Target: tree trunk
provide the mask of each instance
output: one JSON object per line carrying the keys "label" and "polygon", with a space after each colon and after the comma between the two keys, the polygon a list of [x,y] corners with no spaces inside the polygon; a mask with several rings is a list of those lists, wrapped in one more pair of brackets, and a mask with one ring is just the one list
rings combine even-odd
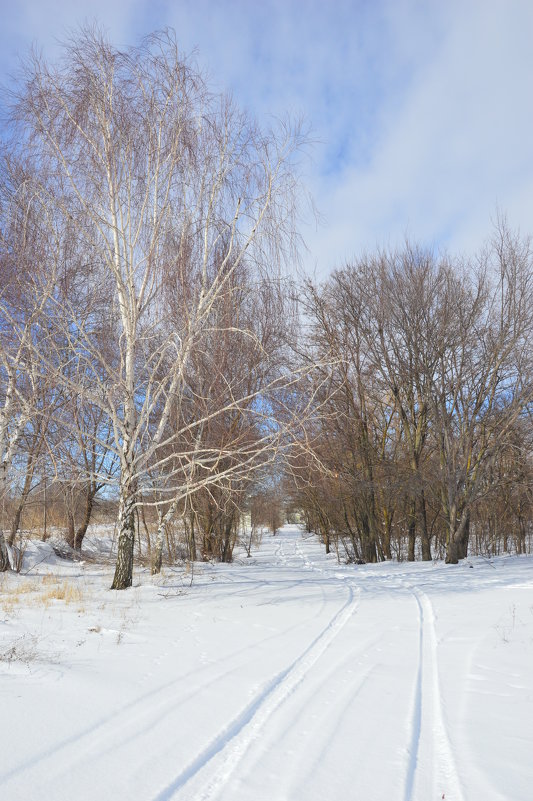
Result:
{"label": "tree trunk", "polygon": [[143,526],[146,536],[147,541],[147,545],[149,556],[152,552],[152,547],[149,529],[147,525],[145,513],[144,504],[142,504],[140,508],[140,513]]}
{"label": "tree trunk", "polygon": [[189,547],[189,557],[191,561],[196,561],[197,556],[196,549],[195,521],[195,515],[193,511],[191,511],[190,516],[190,524]]}
{"label": "tree trunk", "polygon": [[[166,513],[164,515],[158,510],[158,526],[155,545],[153,550],[151,564],[151,574],[154,575],[161,573],[162,561],[163,545],[167,524],[171,521],[175,514],[177,507],[177,501],[173,501]],[[170,546],[168,549],[170,554]]]}
{"label": "tree trunk", "polygon": [[68,523],[66,539],[69,545],[73,548],[75,547],[75,521],[74,514],[72,508],[67,508],[67,519]]}
{"label": "tree trunk", "polygon": [[458,526],[453,526],[453,521],[450,521],[447,543],[447,550],[445,562],[448,564],[457,564],[460,559],[466,558],[468,550],[470,519],[470,514],[465,511],[462,515]]}
{"label": "tree trunk", "polygon": [[[34,437],[27,456],[25,475],[24,482],[18,504],[13,518],[9,540],[9,544],[12,548],[20,526],[21,516],[32,487],[32,483],[38,456],[41,451],[43,443],[43,432],[42,428],[43,418],[39,424],[38,431]],[[46,430],[48,421],[44,421],[44,429]]]}
{"label": "tree trunk", "polygon": [[457,546],[453,533],[448,537],[446,552],[445,563],[448,564],[458,564],[459,559],[458,555]]}
{"label": "tree trunk", "polygon": [[362,557],[356,535],[350,523],[348,515],[348,511],[346,505],[343,500],[343,510],[345,523],[352,547],[353,551],[352,557],[357,561],[361,561]]}
{"label": "tree trunk", "polygon": [[9,538],[9,545],[13,546],[20,526],[20,522],[23,509],[25,504],[25,499],[21,498],[15,512],[11,527]]}
{"label": "tree trunk", "polygon": [[409,503],[409,513],[408,536],[408,562],[414,562],[415,560],[416,528],[416,500],[412,499]]}
{"label": "tree trunk", "polygon": [[526,552],[525,546],[526,540],[526,533],[524,519],[521,513],[520,507],[519,506],[518,518],[518,522],[519,528],[516,537],[516,546],[517,554],[522,554]]}
{"label": "tree trunk", "polygon": [[155,544],[152,552],[151,565],[151,574],[156,575],[161,572],[164,536],[165,532],[165,518],[158,509],[158,514],[159,518],[158,523],[158,527],[155,540]]}
{"label": "tree trunk", "polygon": [[231,562],[232,560],[234,538],[233,533],[235,521],[235,515],[233,512],[227,520],[224,527],[223,538],[223,545],[221,557],[221,562]]}
{"label": "tree trunk", "polygon": [[[87,490],[85,502],[85,510],[83,519],[81,524],[75,532],[74,526],[70,529],[67,539],[68,544],[75,550],[81,551],[83,540],[88,528],[91,519],[94,502],[97,490],[91,488]],[[71,530],[73,535],[71,540]]]}
{"label": "tree trunk", "polygon": [[363,558],[366,563],[377,563],[377,552],[376,545],[375,530],[367,513],[363,512],[361,516],[361,547]]}
{"label": "tree trunk", "polygon": [[466,511],[463,527],[462,525],[458,546],[458,553],[459,559],[463,559],[467,557],[468,551],[470,528],[470,513]]}
{"label": "tree trunk", "polygon": [[383,508],[383,535],[381,539],[382,555],[383,558],[388,560],[392,559],[391,544],[391,538],[392,516],[387,508]]}
{"label": "tree trunk", "polygon": [[26,472],[24,484],[20,498],[12,521],[9,539],[9,545],[13,546],[20,524],[21,516],[31,488],[31,484],[33,479],[35,463],[28,458],[28,463],[26,468]]}
{"label": "tree trunk", "polygon": [[113,582],[110,589],[122,590],[131,587],[133,575],[133,562],[135,535],[134,510],[135,498],[133,492],[128,484],[121,488],[119,520],[120,530],[119,534],[116,567]]}
{"label": "tree trunk", "polygon": [[4,572],[8,570],[12,567],[10,560],[8,547],[5,539],[3,530],[0,530],[0,572]]}
{"label": "tree trunk", "polygon": [[422,489],[419,497],[421,525],[421,536],[422,558],[423,561],[432,561],[431,546],[431,537],[428,530],[426,504],[424,491]]}
{"label": "tree trunk", "polygon": [[320,513],[318,522],[322,541],[325,546],[325,553],[328,554],[330,553],[330,547],[329,520],[324,514]]}

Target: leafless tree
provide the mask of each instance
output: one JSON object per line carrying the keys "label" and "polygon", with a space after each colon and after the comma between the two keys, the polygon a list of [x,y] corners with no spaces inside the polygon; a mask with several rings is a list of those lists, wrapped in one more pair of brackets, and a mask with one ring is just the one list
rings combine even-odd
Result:
{"label": "leafless tree", "polygon": [[464,263],[407,244],[402,251],[365,256],[333,274],[321,287],[308,282],[304,295],[310,324],[306,359],[328,352],[335,356],[318,371],[328,413],[321,417],[311,445],[315,458],[292,463],[297,491],[327,547],[331,538],[347,539],[354,557],[367,560],[392,556],[392,539],[407,540],[407,559],[415,559],[418,528],[423,559],[431,559],[430,541],[433,535],[439,552],[443,546],[448,563],[466,556],[472,515],[480,515],[489,494],[500,493],[495,466],[508,458],[511,441],[525,425],[525,414],[532,400],[533,272],[529,240],[511,233],[503,222],[498,225],[491,246],[475,261]]}
{"label": "leafless tree", "polygon": [[[187,373],[192,355],[209,329],[216,329],[216,311],[231,278],[244,260],[259,275],[269,271],[272,277],[294,244],[295,178],[293,155],[302,140],[299,131],[285,126],[269,131],[261,130],[226,97],[211,94],[194,65],[181,56],[172,32],[150,35],[140,46],[119,52],[96,30],[82,30],[64,47],[62,60],[52,67],[35,54],[29,61],[12,108],[20,140],[54,177],[55,186],[49,197],[50,209],[72,233],[72,274],[87,287],[84,311],[66,296],[60,313],[64,321],[63,335],[70,351],[69,371],[60,373],[66,389],[82,393],[108,416],[113,428],[113,447],[120,464],[120,531],[113,589],[131,586],[134,536],[134,512],[142,487],[162,475],[161,494],[174,501],[190,477],[175,453],[168,455],[165,470],[154,469],[159,454],[184,431],[171,430],[170,423],[176,400],[187,395]],[[109,359],[96,346],[103,325],[112,344]],[[208,468],[194,479],[199,487],[218,479]],[[171,289],[178,301],[179,315],[171,314],[167,298]],[[187,425],[193,440],[205,421],[196,418]],[[242,403],[237,390],[231,393],[230,408]],[[247,336],[237,322],[233,335]],[[176,465],[173,478],[166,468]]]}
{"label": "leafless tree", "polygon": [[450,276],[441,297],[441,313],[446,323],[447,345],[430,377],[435,436],[440,453],[441,495],[443,514],[446,524],[447,561],[454,564],[467,553],[472,506],[482,489],[487,470],[509,439],[518,420],[532,400],[533,266],[529,240],[513,235],[503,223],[497,230],[490,249],[482,254],[476,267]]}
{"label": "leafless tree", "polygon": [[[44,181],[35,181],[35,173],[28,164],[2,152],[0,164],[0,441],[1,498],[5,509],[11,471],[21,443],[25,436],[31,438],[30,426],[34,425],[35,447],[39,444],[44,423],[39,417],[45,411],[38,405],[46,379],[43,375],[43,366],[36,353],[36,344],[48,339],[49,333],[44,322],[47,308],[52,298],[61,251],[57,228],[49,214],[47,190]],[[10,563],[3,530],[0,533],[0,570],[7,570]],[[35,449],[28,462],[30,475],[36,453]],[[2,530],[7,524],[3,513]]]}

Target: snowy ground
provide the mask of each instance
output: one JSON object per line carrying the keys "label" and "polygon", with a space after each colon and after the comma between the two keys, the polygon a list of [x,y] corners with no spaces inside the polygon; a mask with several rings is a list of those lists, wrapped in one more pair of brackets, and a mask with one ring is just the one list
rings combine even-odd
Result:
{"label": "snowy ground", "polygon": [[275,537],[265,537],[260,551],[231,565],[201,566],[189,587],[190,576],[169,572],[157,582],[139,571],[132,591],[110,592],[111,569],[46,559],[27,575],[0,578],[0,797],[4,801],[120,801],[221,800],[226,801],[433,801],[530,801],[533,797],[533,557],[474,559],[455,567],[428,563],[343,566],[297,528],[287,526]]}

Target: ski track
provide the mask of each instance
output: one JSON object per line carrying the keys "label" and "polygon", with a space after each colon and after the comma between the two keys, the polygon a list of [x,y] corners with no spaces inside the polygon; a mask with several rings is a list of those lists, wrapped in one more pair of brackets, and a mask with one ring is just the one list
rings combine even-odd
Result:
{"label": "ski track", "polygon": [[[191,689],[190,685],[184,688],[183,684],[187,676],[165,683],[118,709],[106,717],[97,721],[90,727],[49,748],[27,761],[0,775],[0,783],[7,782],[18,774],[38,767],[43,762],[63,753],[65,759],[85,761],[88,755],[94,758],[101,755],[118,742],[123,745],[141,736],[159,724],[163,718],[170,716],[183,703],[201,694],[224,677],[232,673],[235,668],[231,667],[226,671],[215,675]],[[179,684],[179,692],[168,693]],[[229,654],[224,661],[226,661],[236,654]],[[123,732],[133,732],[126,737]],[[80,758],[80,748],[84,750]]]}
{"label": "ski track", "polygon": [[[168,718],[184,703],[202,693],[235,671],[235,665],[230,663],[238,657],[245,657],[250,654],[252,662],[257,648],[308,625],[308,618],[281,631],[267,636],[242,648],[238,648],[217,659],[217,669],[229,662],[230,667],[211,676],[191,687],[190,679],[197,679],[199,673],[204,673],[212,668],[212,664],[206,664],[171,681],[164,683],[117,709],[105,717],[95,721],[93,725],[46,749],[37,754],[31,759],[17,765],[0,775],[0,784],[4,784],[23,772],[37,768],[42,763],[61,754],[70,762],[85,761],[89,753],[93,758],[103,755],[109,747],[113,747],[118,742],[123,745],[141,737],[159,725],[163,719]],[[156,665],[168,656],[168,652],[159,654],[152,662]],[[153,674],[153,670],[144,673],[143,677]],[[247,662],[241,660],[240,667]],[[81,748],[84,757],[79,756]]]}
{"label": "ski track", "polygon": [[[220,756],[221,763],[201,789],[194,796],[194,801],[208,801],[220,794],[229,781],[253,742],[257,739],[273,714],[294,691],[339,634],[359,605],[360,592],[347,583],[348,599],[302,653],[285,669],[276,675],[242,712],[216,736],[206,748],[168,785],[154,797],[152,801],[168,801],[194,777],[204,769],[208,769],[211,762]],[[286,567],[288,559],[281,539],[274,554]],[[295,543],[294,556],[305,562]]]}
{"label": "ski track", "polygon": [[465,801],[450,741],[444,719],[438,669],[438,654],[434,612],[428,596],[418,588],[414,588],[406,582],[402,582],[405,588],[411,592],[417,605],[419,625],[418,654],[418,663],[411,719],[411,733],[405,782],[404,801],[425,801],[432,798],[444,798],[448,801]]}
{"label": "ski track", "polygon": [[[327,758],[348,715],[357,716],[371,697],[384,697],[379,668],[381,646],[387,649],[398,625],[370,607],[374,599],[379,599],[378,610],[402,598],[409,646],[402,662],[390,651],[385,678],[396,664],[402,666],[406,701],[389,749],[397,755],[398,786],[395,793],[401,801],[470,801],[460,775],[452,738],[448,730],[439,675],[439,652],[435,614],[430,596],[443,580],[437,568],[421,571],[416,577],[406,571],[382,569],[378,575],[372,565],[355,572],[331,560],[318,563],[314,552],[296,535],[272,540],[264,562],[259,559],[248,576],[233,566],[221,573],[220,580],[231,585],[207,584],[198,589],[199,610],[206,598],[208,614],[214,601],[242,596],[258,606],[283,604],[287,597],[305,600],[297,622],[286,620],[287,626],[266,635],[202,664],[133,698],[66,739],[58,741],[0,775],[2,786],[26,771],[36,787],[41,776],[60,782],[66,764],[73,773],[86,762],[96,765],[122,746],[132,753],[152,748],[187,708],[187,704],[214,687],[228,687],[241,670],[255,669],[262,648],[282,649],[292,631],[307,632],[310,623],[315,629],[306,635],[283,669],[278,661],[269,676],[239,712],[212,724],[194,750],[189,747],[189,763],[164,766],[150,792],[153,801],[213,801],[243,792],[265,761],[277,768],[277,755],[285,759],[277,778],[277,798],[295,798],[304,782],[312,783],[320,777],[315,771]],[[161,662],[172,658],[181,641],[177,638],[148,663],[138,682],[156,675]],[[202,639],[194,621],[188,627],[201,656]],[[475,766],[477,786],[489,787],[487,777]],[[337,639],[358,610],[357,625],[350,625],[341,639]],[[8,785],[0,791],[0,799],[10,799]],[[314,705],[314,699],[328,697],[325,703]],[[463,756],[464,776],[468,779],[467,764]],[[343,685],[334,679],[343,675]],[[373,628],[375,619],[382,627]]]}
{"label": "ski track", "polygon": [[379,635],[362,643],[358,643],[357,650],[353,649],[348,652],[343,659],[332,664],[328,670],[322,670],[311,680],[307,680],[298,687],[298,704],[285,719],[285,725],[280,727],[280,721],[269,720],[274,730],[270,729],[270,739],[264,738],[265,730],[261,730],[261,739],[256,738],[246,757],[246,766],[241,778],[245,780],[253,775],[257,767],[261,765],[273,740],[277,743],[286,741],[289,734],[299,729],[317,698],[322,698],[333,680],[338,673],[348,671],[352,674],[344,687],[330,692],[327,703],[321,705],[311,716],[313,720],[312,729],[317,736],[308,736],[296,738],[296,749],[286,753],[291,756],[286,762],[285,771],[278,776],[278,794],[280,798],[292,798],[298,783],[298,771],[301,760],[304,756],[308,774],[310,766],[319,766],[335,739],[340,723],[350,712],[350,704],[360,693],[374,669],[373,665],[357,670],[352,668],[357,656],[364,650],[371,649],[383,639]]}

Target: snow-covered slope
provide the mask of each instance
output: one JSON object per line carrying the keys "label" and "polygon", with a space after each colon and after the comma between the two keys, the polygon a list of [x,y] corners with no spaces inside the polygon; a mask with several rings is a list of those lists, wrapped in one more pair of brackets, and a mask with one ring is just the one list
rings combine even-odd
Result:
{"label": "snow-covered slope", "polygon": [[[164,582],[138,572],[132,591],[109,592],[110,573],[89,564],[42,563],[27,577],[7,576],[0,586],[0,797],[4,801],[97,801],[101,799],[153,801],[222,799],[228,801],[366,801],[394,800],[530,801],[533,797],[533,558],[473,559],[457,566],[421,564],[340,565],[297,527],[286,526],[276,537],[264,537],[261,551],[232,565],[202,566],[193,578],[169,571]],[[66,597],[55,600],[50,588],[63,588]]]}

